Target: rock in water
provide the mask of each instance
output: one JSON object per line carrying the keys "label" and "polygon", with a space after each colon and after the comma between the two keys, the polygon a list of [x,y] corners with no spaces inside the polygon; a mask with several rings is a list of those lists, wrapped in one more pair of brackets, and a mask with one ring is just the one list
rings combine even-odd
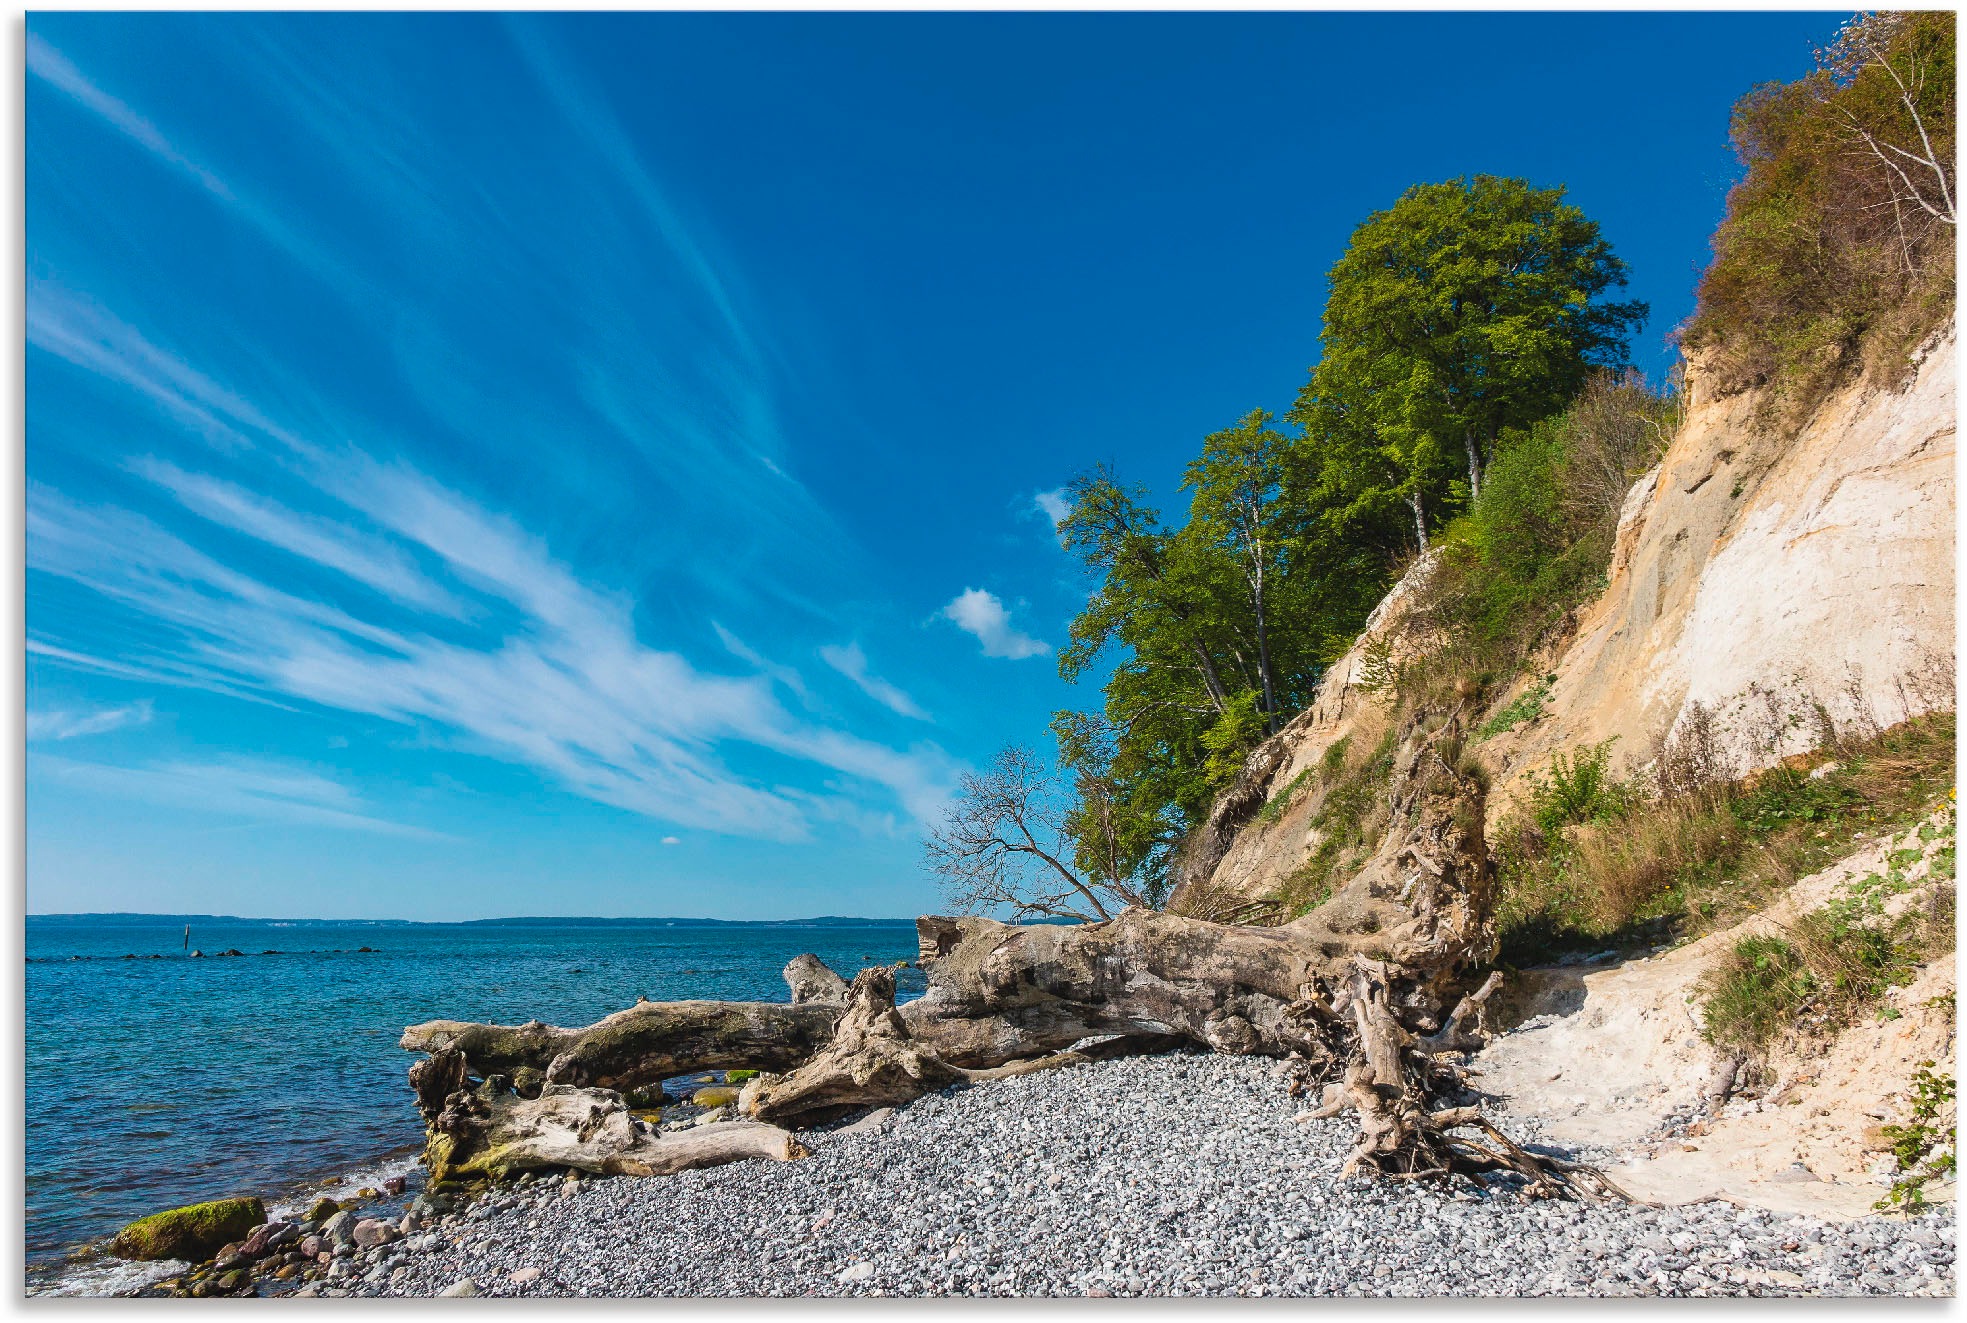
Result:
{"label": "rock in water", "polygon": [[110,1251],[119,1257],[141,1260],[181,1259],[201,1262],[231,1242],[244,1240],[254,1228],[266,1222],[266,1211],[258,1198],[230,1198],[168,1210],[132,1221],[110,1243]]}

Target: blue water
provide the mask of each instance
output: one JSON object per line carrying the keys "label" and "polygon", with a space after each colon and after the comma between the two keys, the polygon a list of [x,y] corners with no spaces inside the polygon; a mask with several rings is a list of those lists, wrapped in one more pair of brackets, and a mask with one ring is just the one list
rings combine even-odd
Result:
{"label": "blue water", "polygon": [[[396,1046],[404,1025],[435,1018],[579,1025],[648,998],[789,999],[780,971],[791,957],[810,950],[848,978],[867,964],[915,958],[913,923],[881,922],[836,926],[551,923],[543,926],[423,925],[203,920],[193,924],[192,942],[207,958],[184,959],[182,923],[139,916],[80,920],[28,916],[26,934],[26,1246],[29,1269],[42,1271],[146,1212],[237,1192],[280,1198],[419,1147],[422,1133],[404,1077],[413,1057]],[[252,954],[213,959],[231,947]]]}

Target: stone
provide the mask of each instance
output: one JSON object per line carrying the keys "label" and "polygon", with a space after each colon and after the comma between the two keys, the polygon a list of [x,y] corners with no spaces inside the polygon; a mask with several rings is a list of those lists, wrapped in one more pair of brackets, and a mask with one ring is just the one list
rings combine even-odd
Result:
{"label": "stone", "polygon": [[306,1222],[317,1225],[325,1222],[341,1210],[339,1204],[333,1199],[323,1197],[315,1200],[303,1217]]}
{"label": "stone", "polygon": [[399,1234],[393,1226],[381,1220],[372,1218],[359,1221],[355,1225],[352,1232],[354,1243],[363,1248],[378,1248],[399,1238]]}
{"label": "stone", "polygon": [[712,1108],[729,1105],[737,1101],[739,1089],[727,1086],[713,1086],[696,1090],[691,1096],[690,1100],[694,1105]]}
{"label": "stone", "polygon": [[475,1280],[467,1277],[455,1282],[438,1293],[440,1298],[478,1297],[481,1293]]}
{"label": "stone", "polygon": [[231,1198],[177,1208],[140,1218],[124,1227],[111,1241],[110,1251],[118,1257],[149,1261],[168,1259],[205,1260],[232,1241],[243,1241],[254,1226],[264,1223],[267,1215],[259,1198]]}
{"label": "stone", "polygon": [[407,1187],[407,1181],[405,1177],[399,1175],[390,1177],[384,1181],[381,1188],[387,1194],[393,1197],[402,1195]]}
{"label": "stone", "polygon": [[279,1221],[265,1225],[253,1231],[239,1247],[239,1253],[250,1259],[259,1259],[280,1246],[291,1242],[294,1238],[295,1229],[291,1223]]}
{"label": "stone", "polygon": [[291,1263],[282,1266],[274,1272],[273,1276],[278,1280],[290,1280],[297,1276],[301,1270],[300,1265]]}
{"label": "stone", "polygon": [[356,1220],[351,1212],[342,1209],[326,1221],[321,1228],[321,1235],[336,1249],[345,1249],[355,1245],[354,1232]]}
{"label": "stone", "polygon": [[872,1278],[876,1270],[872,1262],[862,1261],[848,1266],[837,1274],[836,1280],[843,1284],[863,1282]]}
{"label": "stone", "polygon": [[311,1234],[302,1238],[297,1247],[299,1253],[309,1258],[317,1258],[327,1246],[323,1237],[317,1234]]}
{"label": "stone", "polygon": [[516,1270],[510,1274],[509,1279],[513,1284],[525,1284],[536,1280],[542,1275],[542,1270],[537,1267],[530,1266]]}

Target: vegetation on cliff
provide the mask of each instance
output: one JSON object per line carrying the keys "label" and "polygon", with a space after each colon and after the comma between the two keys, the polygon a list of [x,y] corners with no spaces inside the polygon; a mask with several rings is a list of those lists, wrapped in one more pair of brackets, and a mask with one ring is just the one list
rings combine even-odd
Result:
{"label": "vegetation on cliff", "polygon": [[[1274,796],[1240,783],[1252,751],[1310,702],[1326,666],[1346,652],[1385,591],[1424,552],[1431,569],[1415,580],[1397,650],[1385,639],[1366,667],[1393,731],[1426,712],[1482,715],[1450,757],[1480,776],[1481,743],[1539,716],[1548,685],[1538,670],[1579,609],[1604,590],[1623,505],[1634,481],[1659,462],[1683,417],[1679,379],[1651,384],[1626,367],[1626,339],[1645,307],[1615,299],[1626,269],[1593,223],[1553,188],[1481,176],[1415,187],[1361,225],[1331,273],[1320,360],[1283,419],[1258,410],[1208,438],[1185,474],[1186,518],[1172,523],[1108,466],[1078,477],[1060,533],[1097,586],[1060,657],[1061,674],[1076,681],[1111,660],[1101,711],[1056,714],[1057,773],[1025,751],[1014,760],[1038,789],[987,777],[965,790],[964,803],[1057,801],[1040,877],[1101,898],[1073,913],[1167,900],[1182,852],[1234,800],[1252,820],[1273,821],[1316,780],[1312,852],[1262,910],[1273,922],[1304,912],[1374,848],[1387,759],[1370,735]],[[1806,79],[1756,88],[1734,110],[1734,139],[1743,164],[1683,341],[1724,389],[1763,383],[1771,400],[1794,409],[1861,364],[1897,374],[1911,346],[1952,310],[1954,32],[1951,14],[1873,14],[1852,19]],[[1506,878],[1503,919],[1511,951],[1601,936],[1665,906],[1680,886],[1585,852],[1593,824],[1584,818],[1514,833],[1495,851]],[[1658,853],[1654,872],[1732,871],[1731,800],[1688,816],[1679,797],[1602,778],[1623,830]],[[957,883],[953,896],[1047,914],[1063,891]],[[1605,750],[1577,750],[1546,775],[1548,795],[1606,768]],[[1001,814],[973,833],[987,846],[1022,829]],[[1607,871],[1604,883],[1581,884],[1585,867]],[[947,850],[930,859],[952,878]]]}
{"label": "vegetation on cliff", "polygon": [[1686,347],[1707,354],[1725,389],[1772,382],[1797,415],[1854,368],[1902,370],[1906,352],[1953,310],[1955,240],[1955,14],[1937,11],[1863,14],[1846,25],[1804,80],[1758,86],[1735,106],[1731,135],[1746,173],[1729,195],[1727,215],[1713,238],[1714,261],[1700,282],[1697,310],[1683,331]]}

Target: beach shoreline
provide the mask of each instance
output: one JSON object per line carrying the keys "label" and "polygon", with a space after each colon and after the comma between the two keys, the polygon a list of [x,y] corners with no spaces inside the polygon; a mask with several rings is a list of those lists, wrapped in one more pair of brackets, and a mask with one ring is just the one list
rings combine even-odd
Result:
{"label": "beach shoreline", "polygon": [[[1488,1187],[1337,1179],[1353,1128],[1342,1119],[1298,1124],[1277,1061],[1184,1052],[1122,1059],[933,1094],[885,1114],[802,1134],[813,1153],[794,1162],[745,1162],[657,1179],[540,1177],[497,1189],[390,1244],[349,1254],[301,1294],[418,1298],[437,1295],[536,1296],[1489,1295],[1953,1295],[1952,1212],[1844,1223],[1709,1203],[1668,1208],[1521,1199],[1504,1180]],[[1534,1124],[1503,1119],[1522,1141],[1535,1143]]]}

